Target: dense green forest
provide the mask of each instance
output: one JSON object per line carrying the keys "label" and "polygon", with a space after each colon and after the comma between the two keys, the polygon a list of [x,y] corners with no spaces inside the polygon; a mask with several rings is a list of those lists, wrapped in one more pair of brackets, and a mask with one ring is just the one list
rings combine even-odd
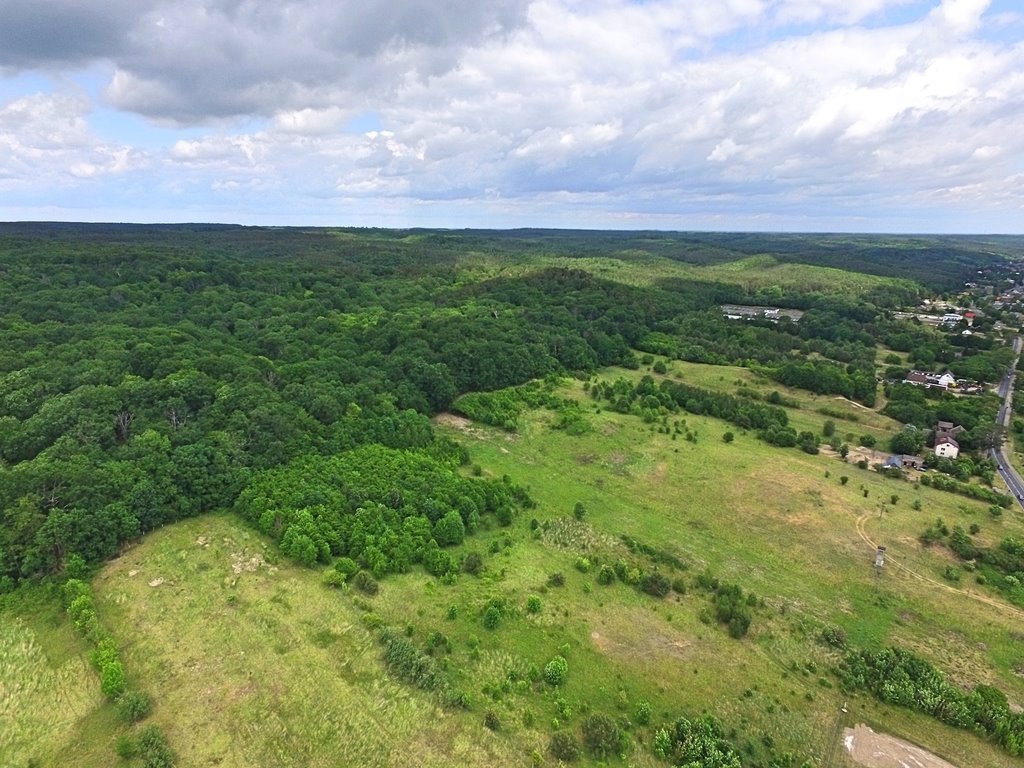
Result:
{"label": "dense green forest", "polygon": [[[874,403],[874,339],[894,333],[873,303],[915,298],[905,282],[880,288],[866,298],[842,293],[776,295],[776,302],[806,308],[801,322],[731,324],[720,316],[718,302],[764,299],[728,282],[670,279],[644,288],[603,279],[584,269],[545,266],[543,253],[571,259],[665,257],[703,266],[743,258],[754,243],[804,263],[830,265],[842,241],[653,233],[338,231],[207,226],[23,225],[0,227],[0,509],[0,582],[8,589],[22,578],[59,571],[71,554],[96,563],[112,555],[121,543],[171,520],[231,505],[259,473],[311,454],[328,455],[368,444],[418,451],[442,465],[452,450],[440,445],[427,418],[465,392],[496,390],[556,372],[586,372],[614,364],[636,367],[636,349],[701,362],[757,364],[782,383]],[[930,268],[912,275],[936,288],[963,279],[984,257],[954,239],[926,244]],[[870,246],[891,259],[915,252],[899,242]],[[501,273],[529,256],[537,263],[533,269]],[[491,261],[490,269],[467,269],[483,251]],[[867,256],[857,263],[873,272],[879,260]]]}

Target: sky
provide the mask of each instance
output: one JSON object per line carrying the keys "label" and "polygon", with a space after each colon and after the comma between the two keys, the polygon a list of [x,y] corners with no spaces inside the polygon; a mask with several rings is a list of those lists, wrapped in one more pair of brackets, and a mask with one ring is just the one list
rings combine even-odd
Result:
{"label": "sky", "polygon": [[1024,0],[389,0],[0,0],[0,220],[215,222],[273,225],[888,232],[1024,233]]}

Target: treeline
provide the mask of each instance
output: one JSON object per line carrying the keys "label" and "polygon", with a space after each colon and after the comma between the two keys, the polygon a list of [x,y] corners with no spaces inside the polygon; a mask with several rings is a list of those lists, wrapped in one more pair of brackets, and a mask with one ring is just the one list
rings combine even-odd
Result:
{"label": "treeline", "polygon": [[[812,355],[820,356],[844,365],[851,364],[860,367],[873,367],[876,340],[869,331],[878,314],[874,307],[849,304],[834,297],[818,297],[814,306],[806,311],[798,323],[783,317],[777,323],[766,319],[732,320],[725,318],[717,305],[708,311],[691,313],[659,324],[649,333],[637,341],[636,347],[645,352],[698,363],[777,366]],[[777,299],[776,305],[787,303]]]}
{"label": "treeline", "polygon": [[1002,508],[1007,509],[1011,507],[1013,503],[1012,497],[977,484],[958,481],[952,477],[936,474],[923,476],[920,481],[923,485],[932,487],[941,490],[951,492],[997,505]]}
{"label": "treeline", "polygon": [[636,384],[622,378],[610,383],[605,381],[586,385],[591,398],[604,401],[617,412],[637,415],[649,422],[661,421],[668,414],[683,410],[698,415],[705,415],[724,420],[741,428],[757,430],[760,437],[770,443],[786,447],[798,445],[799,436],[788,424],[788,416],[783,408],[765,404],[754,399],[719,393],[666,379],[657,385],[651,376],[646,375]]}
{"label": "treeline", "polygon": [[1005,693],[991,686],[979,685],[969,692],[950,684],[943,674],[928,662],[903,649],[889,648],[875,652],[865,651],[852,652],[846,656],[840,669],[840,677],[848,690],[867,690],[882,701],[928,714],[951,726],[975,731],[992,739],[1012,756],[1024,755],[1024,713],[1012,712]]}
{"label": "treeline", "polygon": [[452,404],[451,409],[454,413],[463,415],[473,420],[510,431],[517,429],[521,415],[526,409],[548,408],[556,411],[574,407],[575,403],[554,394],[557,379],[549,379],[542,381],[533,381],[522,385],[489,392],[472,392],[459,396]]}
{"label": "treeline", "polygon": [[[856,263],[859,272],[903,279],[878,291],[877,302],[891,297],[894,306],[915,303],[915,283],[925,286],[938,293],[960,289],[964,282],[975,279],[978,271],[991,269],[994,261],[992,243],[959,236],[887,236],[883,239],[867,235],[818,235],[779,233],[687,233],[681,236],[685,241],[714,247],[723,251],[750,256],[770,253],[780,261],[846,269]],[[684,253],[680,260],[689,260]]]}
{"label": "treeline", "polygon": [[860,402],[869,407],[875,406],[877,385],[873,363],[856,365],[852,363],[844,366],[832,362],[819,360],[808,360],[800,362],[791,361],[774,368],[759,369],[768,376],[784,385],[822,394],[838,394]]}

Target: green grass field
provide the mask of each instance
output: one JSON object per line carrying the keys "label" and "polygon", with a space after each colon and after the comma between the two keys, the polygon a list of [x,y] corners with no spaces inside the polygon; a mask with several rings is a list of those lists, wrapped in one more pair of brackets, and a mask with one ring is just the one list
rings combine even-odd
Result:
{"label": "green grass field", "polygon": [[[387,577],[374,598],[327,588],[319,573],[284,562],[268,542],[230,515],[210,515],[157,530],[102,570],[93,582],[101,620],[119,642],[131,686],[151,694],[157,704],[149,721],[161,726],[184,766],[369,766],[556,765],[546,749],[553,729],[577,729],[588,712],[628,719],[634,748],[623,765],[658,766],[649,748],[655,728],[681,715],[715,714],[749,762],[792,754],[818,765],[846,765],[836,746],[842,726],[862,721],[920,744],[963,768],[999,768],[1017,763],[985,741],[912,713],[840,693],[829,670],[838,658],[815,639],[824,625],[840,626],[858,646],[898,643],[923,654],[962,684],[995,683],[1017,703],[1024,702],[1021,614],[974,584],[969,572],[954,586],[941,577],[953,560],[942,548],[924,549],[916,538],[933,519],[981,524],[981,542],[1020,534],[1024,526],[1015,512],[993,521],[982,504],[866,471],[832,457],[770,447],[738,429],[732,444],[720,439],[729,426],[711,418],[680,415],[697,440],[673,439],[634,417],[602,411],[587,403],[591,431],[576,437],[551,429],[555,414],[530,411],[515,435],[470,423],[438,427],[467,445],[482,474],[509,477],[528,487],[539,506],[521,513],[509,529],[486,526],[460,548],[483,554],[484,572],[445,584],[420,572]],[[115,765],[113,707],[104,705],[78,639],[52,607],[48,618],[4,620],[0,639],[3,764]],[[472,703],[470,711],[443,709],[434,697],[394,680],[382,665],[380,648],[368,626],[379,622],[406,631],[422,648],[434,632],[451,646],[436,658]],[[621,583],[605,586],[575,567],[579,557],[610,562],[621,557],[651,567],[621,543],[624,534],[685,560],[687,591],[657,600]],[[711,603],[693,580],[705,568],[763,599],[746,639],[734,640],[721,627],[701,620]],[[742,370],[674,363],[668,373],[707,388],[774,387]],[[566,655],[570,675],[560,689],[527,681],[556,654]],[[817,431],[821,426],[820,403],[840,401],[780,390],[801,402],[790,414]],[[495,597],[506,601],[499,627],[484,628],[482,610]],[[876,576],[871,541],[889,547],[890,566]],[[850,426],[854,432],[888,427],[876,413]],[[634,715],[641,700],[652,705],[652,724],[640,726]],[[570,382],[559,394],[582,398],[582,383]],[[530,595],[541,598],[539,613],[525,610]],[[571,518],[577,501],[587,509],[583,522]],[[565,586],[547,586],[555,572],[564,574]],[[483,726],[489,711],[498,730]]]}
{"label": "green grass field", "polygon": [[0,765],[15,767],[34,765],[86,767],[107,764],[112,756],[116,724],[112,709],[104,704],[97,677],[87,659],[88,646],[76,634],[56,602],[38,593],[24,593],[20,601],[0,612]]}

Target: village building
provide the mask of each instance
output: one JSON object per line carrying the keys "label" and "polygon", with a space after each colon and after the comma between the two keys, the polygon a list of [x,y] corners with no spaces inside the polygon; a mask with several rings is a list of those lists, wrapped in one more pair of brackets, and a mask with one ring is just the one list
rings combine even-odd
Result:
{"label": "village building", "polygon": [[911,370],[904,379],[903,383],[917,386],[934,387],[945,389],[956,386],[956,378],[948,371],[940,375],[934,373],[915,370]]}
{"label": "village building", "polygon": [[934,450],[935,455],[941,458],[956,459],[959,453],[959,444],[954,438],[948,435],[943,435],[936,438]]}
{"label": "village building", "polygon": [[907,455],[893,455],[888,457],[886,461],[882,464],[882,469],[921,469],[924,463],[924,459],[915,455]]}

